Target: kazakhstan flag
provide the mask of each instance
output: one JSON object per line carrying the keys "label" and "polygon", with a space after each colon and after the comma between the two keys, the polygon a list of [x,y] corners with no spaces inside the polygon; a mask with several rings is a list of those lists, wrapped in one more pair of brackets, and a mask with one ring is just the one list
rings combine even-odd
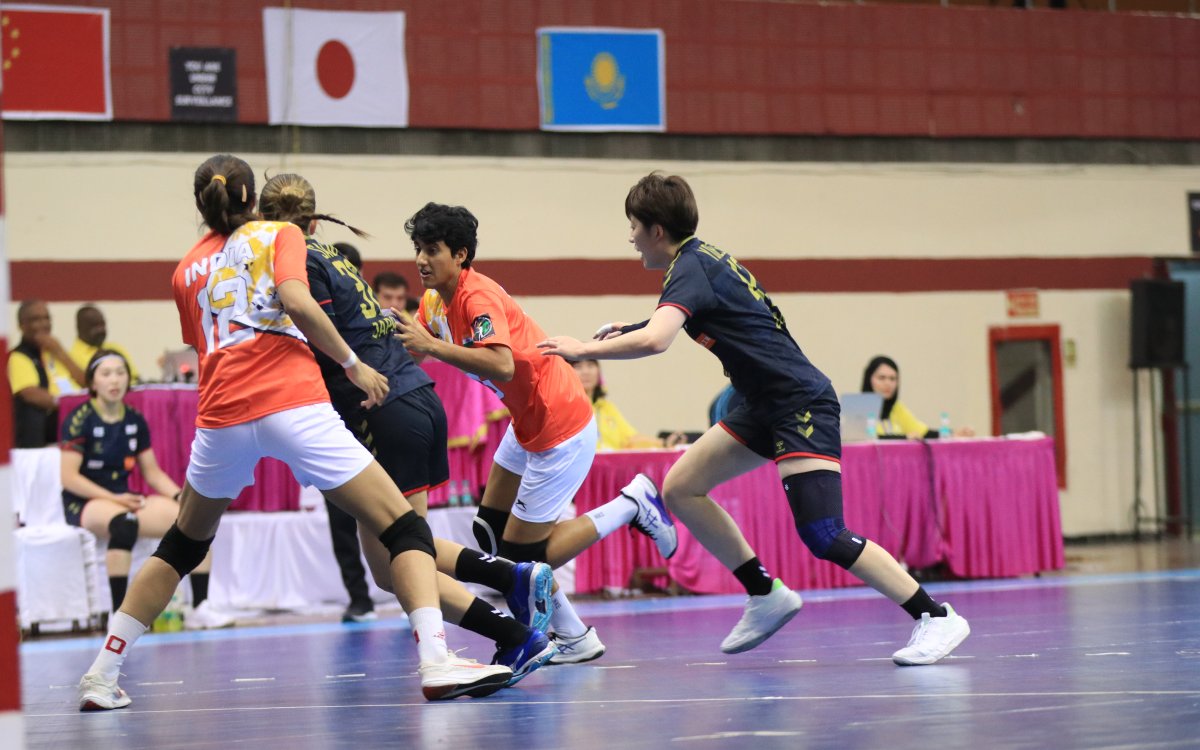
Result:
{"label": "kazakhstan flag", "polygon": [[557,27],[538,29],[539,69],[539,92],[542,130],[611,131],[665,131],[664,46],[662,30]]}

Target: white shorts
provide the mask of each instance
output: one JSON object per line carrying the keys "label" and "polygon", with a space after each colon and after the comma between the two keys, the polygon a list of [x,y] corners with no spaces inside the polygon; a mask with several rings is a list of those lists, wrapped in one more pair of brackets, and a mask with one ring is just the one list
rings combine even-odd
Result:
{"label": "white shorts", "polygon": [[494,461],[503,468],[522,477],[512,514],[521,520],[532,523],[543,523],[557,520],[573,499],[589,472],[595,455],[598,437],[596,422],[594,416],[584,429],[553,448],[540,452],[529,452],[520,445],[510,424],[494,456]]}
{"label": "white shorts", "polygon": [[285,410],[242,424],[221,428],[197,428],[186,474],[188,483],[202,495],[213,498],[236,498],[244,488],[254,483],[254,470],[261,457],[272,457],[286,463],[302,485],[311,485],[322,491],[339,487],[362,472],[374,459],[347,429],[330,404],[326,402]]}

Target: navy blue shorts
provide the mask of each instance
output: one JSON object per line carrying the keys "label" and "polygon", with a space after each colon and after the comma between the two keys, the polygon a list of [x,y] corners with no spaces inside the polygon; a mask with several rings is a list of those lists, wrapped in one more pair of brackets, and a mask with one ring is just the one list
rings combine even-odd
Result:
{"label": "navy blue shorts", "polygon": [[344,420],[351,431],[372,454],[403,494],[410,495],[439,486],[449,480],[447,448],[447,418],[442,404],[431,383],[406,393],[377,409]]}
{"label": "navy blue shorts", "polygon": [[841,449],[840,422],[840,404],[832,387],[828,387],[816,398],[804,404],[758,403],[744,402],[726,415],[719,424],[732,436],[760,456],[777,462],[789,458],[814,458],[830,460],[840,463]]}

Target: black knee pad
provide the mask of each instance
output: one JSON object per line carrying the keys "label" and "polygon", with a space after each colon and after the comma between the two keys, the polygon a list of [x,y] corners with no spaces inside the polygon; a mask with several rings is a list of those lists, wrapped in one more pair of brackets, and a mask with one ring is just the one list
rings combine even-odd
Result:
{"label": "black knee pad", "polygon": [[843,516],[841,473],[827,470],[818,470],[788,476],[783,479],[783,485],[794,519],[797,529],[813,521]]}
{"label": "black knee pad", "polygon": [[433,536],[427,521],[413,510],[409,510],[378,536],[380,540],[388,550],[392,561],[403,552],[415,550],[425,552],[436,559],[436,553]]}
{"label": "black knee pad", "polygon": [[784,478],[783,484],[793,515],[796,528],[803,542],[817,558],[827,560],[847,569],[855,563],[865,547],[866,539],[846,529],[843,518],[841,473],[827,470],[819,470],[792,475]]}
{"label": "black knee pad", "polygon": [[480,506],[472,525],[472,532],[479,545],[479,550],[494,556],[499,555],[499,548],[510,513],[506,511]]}
{"label": "black knee pad", "polygon": [[112,518],[108,525],[109,536],[108,549],[117,550],[131,551],[137,540],[139,529],[139,520],[134,512],[126,512]]}
{"label": "black knee pad", "polygon": [[181,578],[196,568],[204,559],[215,537],[204,540],[195,540],[188,537],[174,523],[163,537],[153,556],[159,558],[174,568]]}
{"label": "black knee pad", "polygon": [[539,542],[528,544],[517,544],[504,540],[500,541],[500,556],[515,562],[545,562],[547,558],[548,539]]}

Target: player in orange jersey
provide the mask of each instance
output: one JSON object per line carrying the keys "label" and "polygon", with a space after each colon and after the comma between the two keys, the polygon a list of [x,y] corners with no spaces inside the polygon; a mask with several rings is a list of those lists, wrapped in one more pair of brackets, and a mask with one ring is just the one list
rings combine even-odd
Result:
{"label": "player in orange jersey", "polygon": [[254,173],[242,159],[220,154],[202,163],[194,175],[194,201],[210,231],[180,261],[172,280],[184,341],[199,352],[199,401],[197,426],[177,520],[132,583],[120,609],[112,618],[104,646],[79,685],[80,710],[105,710],[125,707],[132,701],[116,682],[129,649],[165,607],[181,578],[197,566],[207,554],[224,511],[243,488],[251,484],[258,459],[268,455],[288,463],[301,482],[313,485],[352,515],[389,550],[394,592],[409,616],[417,642],[423,695],[430,700],[489,694],[505,686],[513,674],[509,668],[461,659],[448,652],[439,600],[433,538],[429,528],[366,449],[346,430],[335,412],[308,342],[340,364],[352,382],[365,392],[365,408],[380,403],[388,392],[388,380],[357,358],[308,291],[305,237],[294,224],[260,221],[255,211]]}
{"label": "player in orange jersey", "polygon": [[[495,392],[508,409],[513,420],[497,451],[473,530],[482,549],[518,562],[543,561],[557,568],[597,541],[623,526],[632,526],[653,539],[664,557],[671,557],[678,545],[675,530],[652,481],[640,474],[614,500],[576,519],[557,523],[590,470],[598,439],[591,405],[573,368],[561,359],[541,356],[536,345],[546,334],[496,282],[471,267],[476,252],[478,220],[465,208],[429,203],[404,225],[414,242],[417,269],[426,291],[414,322],[398,322],[399,336],[409,351],[432,356],[456,367]],[[583,624],[563,591],[555,590],[551,625],[559,652],[550,663],[576,663],[598,658],[606,649],[593,629]],[[526,621],[535,613],[517,611],[514,615]]]}

